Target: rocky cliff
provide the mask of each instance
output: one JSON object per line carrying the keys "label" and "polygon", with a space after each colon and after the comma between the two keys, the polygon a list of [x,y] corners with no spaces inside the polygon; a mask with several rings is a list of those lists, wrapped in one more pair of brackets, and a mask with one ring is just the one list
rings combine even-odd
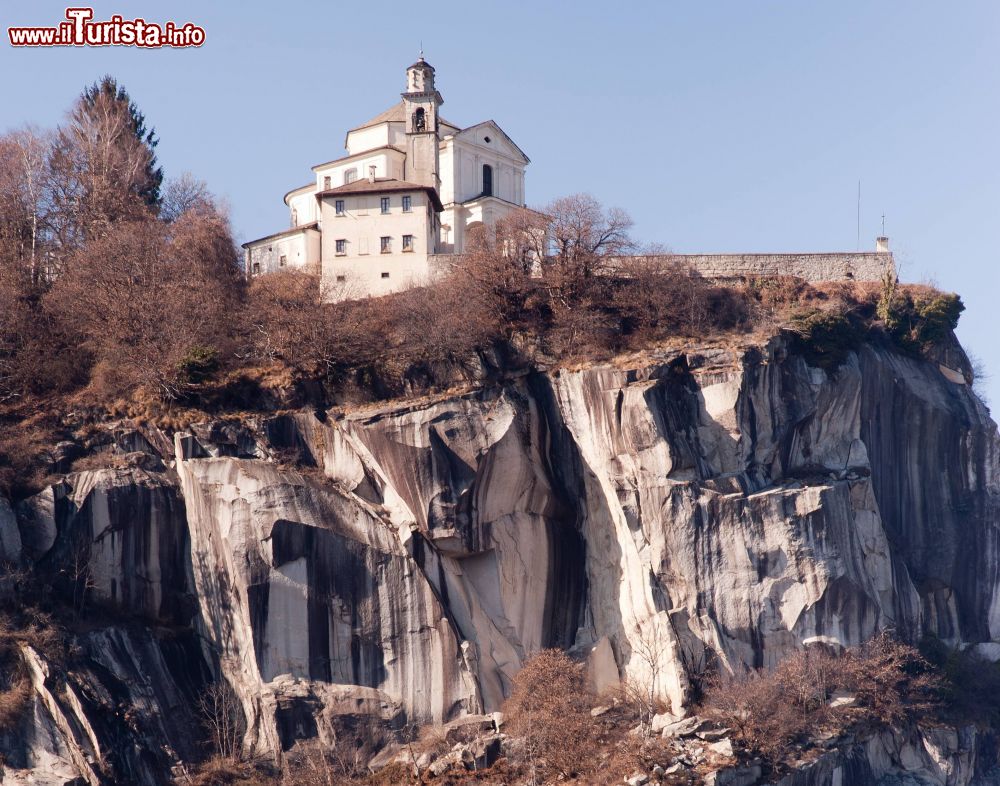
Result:
{"label": "rocky cliff", "polygon": [[1000,439],[986,409],[965,383],[964,355],[953,349],[940,365],[870,342],[831,372],[810,366],[779,337],[763,345],[667,350],[582,368],[529,373],[470,391],[358,408],[221,419],[173,433],[118,422],[65,451],[100,451],[112,467],[80,471],[13,507],[0,500],[0,548],[8,565],[32,563],[57,575],[83,562],[90,596],[123,617],[78,636],[79,663],[57,687],[43,654],[29,649],[33,706],[17,731],[0,738],[9,783],[102,783],[112,776],[150,785],[182,773],[199,742],[193,702],[208,682],[231,684],[248,721],[245,745],[254,752],[278,757],[299,738],[329,739],[339,724],[371,716],[392,727],[497,711],[521,663],[540,648],[562,647],[587,660],[589,678],[598,690],[628,679],[654,681],[679,716],[706,667],[769,666],[812,639],[852,647],[884,627],[912,640],[926,633],[1000,657]]}

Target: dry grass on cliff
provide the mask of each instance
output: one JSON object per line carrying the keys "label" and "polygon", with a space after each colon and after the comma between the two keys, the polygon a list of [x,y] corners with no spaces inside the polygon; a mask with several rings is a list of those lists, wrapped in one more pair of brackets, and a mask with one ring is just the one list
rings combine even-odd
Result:
{"label": "dry grass on cliff", "polygon": [[[24,606],[16,609],[0,609],[0,734],[10,733],[15,730],[29,708],[32,695],[32,687],[23,651],[25,647],[30,647],[42,656],[51,666],[58,668],[65,664],[68,652],[63,631],[51,616],[38,610]],[[20,573],[9,566],[0,566],[13,585],[24,579]]]}

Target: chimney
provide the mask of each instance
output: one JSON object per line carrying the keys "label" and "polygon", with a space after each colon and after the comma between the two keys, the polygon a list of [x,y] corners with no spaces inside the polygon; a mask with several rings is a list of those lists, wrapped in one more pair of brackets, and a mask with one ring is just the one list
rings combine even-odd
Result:
{"label": "chimney", "polygon": [[369,172],[368,179],[369,183],[374,184],[376,177],[376,165],[369,165]]}
{"label": "chimney", "polygon": [[885,236],[880,236],[876,238],[876,253],[889,253],[889,238]]}

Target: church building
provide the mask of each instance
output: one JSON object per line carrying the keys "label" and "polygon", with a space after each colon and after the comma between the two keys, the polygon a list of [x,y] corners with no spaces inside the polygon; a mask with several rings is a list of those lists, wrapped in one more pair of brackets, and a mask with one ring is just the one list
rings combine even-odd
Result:
{"label": "church building", "polygon": [[429,282],[446,270],[453,255],[462,253],[468,231],[478,225],[488,225],[525,204],[524,170],[530,159],[492,119],[462,129],[440,116],[443,98],[435,85],[435,69],[422,57],[406,70],[406,90],[392,107],[347,132],[345,143],[347,155],[312,167],[312,181],[287,193],[284,200],[290,211],[290,229],[243,244],[248,276],[292,268],[319,270],[325,300],[386,294]]}

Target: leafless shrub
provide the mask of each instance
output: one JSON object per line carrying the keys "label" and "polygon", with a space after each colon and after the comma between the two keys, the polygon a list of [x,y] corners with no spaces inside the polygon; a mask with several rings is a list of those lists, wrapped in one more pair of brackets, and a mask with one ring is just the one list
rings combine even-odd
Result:
{"label": "leafless shrub", "polygon": [[24,647],[30,647],[42,656],[56,671],[64,666],[68,657],[68,650],[63,630],[50,615],[25,603],[19,597],[17,609],[0,611],[0,734],[12,732],[23,717],[30,705],[32,688],[23,653]]}
{"label": "leafless shrub", "polygon": [[666,648],[666,639],[659,634],[656,624],[648,624],[644,627],[637,627],[635,634],[631,639],[632,655],[637,661],[640,668],[641,676],[630,676],[624,681],[623,692],[624,699],[633,709],[638,717],[644,736],[650,737],[653,717],[668,709],[660,694],[662,677],[669,663],[669,654]]}
{"label": "leafless shrub", "polygon": [[243,752],[243,739],[246,732],[246,720],[243,708],[233,688],[223,680],[206,686],[198,701],[198,707],[213,750],[224,761],[234,763],[241,761]]}
{"label": "leafless shrub", "polygon": [[859,704],[866,709],[866,717],[883,725],[899,724],[915,717],[925,715],[936,708],[942,684],[940,677],[932,672],[927,662],[916,649],[897,640],[883,631],[848,656],[849,680],[846,687],[857,695]]}
{"label": "leafless shrub", "polygon": [[340,777],[346,779],[363,777],[368,772],[367,767],[368,763],[390,740],[385,729],[374,716],[341,721],[334,726],[334,737],[327,749],[328,758],[333,772]]}
{"label": "leafless shrub", "polygon": [[980,357],[967,352],[970,364],[972,377],[972,390],[984,404],[989,405],[988,390],[988,384],[991,376],[984,361]]}
{"label": "leafless shrub", "polygon": [[72,608],[75,615],[79,617],[83,615],[88,600],[91,594],[97,587],[88,542],[79,542],[73,547],[61,571],[69,587]]}
{"label": "leafless shrub", "polygon": [[226,219],[212,212],[187,212],[169,226],[153,220],[117,224],[76,251],[44,301],[50,313],[58,314],[66,332],[78,336],[106,376],[105,387],[122,392],[142,386],[155,390],[165,399],[176,399],[204,374],[211,373],[212,364],[232,349],[232,314],[238,312],[241,282]]}
{"label": "leafless shrub", "polygon": [[280,781],[281,786],[337,786],[345,781],[342,773],[337,773],[331,763],[330,758],[318,740],[298,741],[287,753]]}
{"label": "leafless shrub", "polygon": [[266,362],[280,361],[301,370],[328,372],[341,364],[364,363],[372,345],[373,311],[368,301],[349,301],[333,304],[322,304],[319,277],[309,273],[297,271],[283,271],[258,277],[252,282],[248,295],[245,324],[250,356]]}
{"label": "leafless shrub", "polygon": [[513,681],[513,690],[504,707],[510,731],[521,739],[524,747],[520,763],[526,768],[533,783],[539,778],[556,777],[571,778],[590,769],[594,753],[595,727],[590,715],[582,667],[560,650],[543,650],[526,662]]}
{"label": "leafless shrub", "polygon": [[260,766],[262,763],[237,762],[217,756],[213,756],[199,766],[191,779],[192,786],[275,786],[280,782],[270,767]]}
{"label": "leafless shrub", "polygon": [[[940,681],[915,649],[896,640],[886,633],[881,633],[861,647],[834,657],[823,649],[811,648],[797,652],[780,663],[774,670],[751,672],[715,681],[707,690],[703,711],[734,731],[734,736],[743,746],[773,762],[780,760],[792,741],[807,739],[823,728],[842,730],[854,723],[863,722],[884,725],[895,725],[924,716],[935,707]],[[831,705],[831,698],[837,690],[850,694],[852,700]]]}

